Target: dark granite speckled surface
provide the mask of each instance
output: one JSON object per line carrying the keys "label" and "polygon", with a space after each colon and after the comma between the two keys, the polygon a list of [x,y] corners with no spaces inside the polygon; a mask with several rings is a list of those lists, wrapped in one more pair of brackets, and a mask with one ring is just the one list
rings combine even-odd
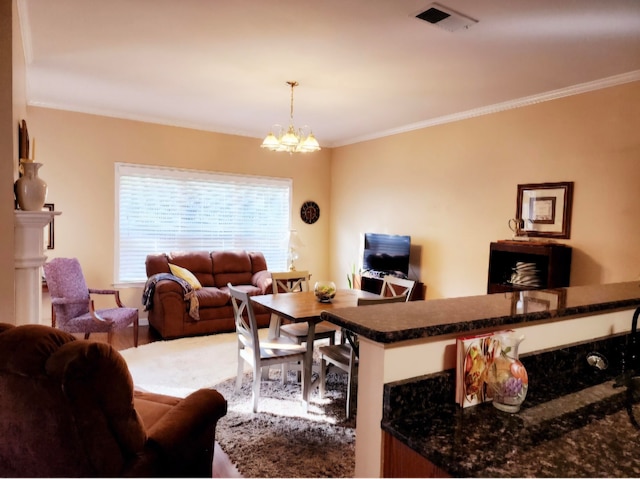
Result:
{"label": "dark granite speckled surface", "polygon": [[[517,293],[500,293],[488,295],[400,303],[361,308],[354,307],[322,312],[322,318],[374,341],[382,343],[391,343],[413,339],[466,332],[488,328],[532,322],[583,314],[592,314],[625,308],[633,308],[640,305],[640,281],[600,285],[582,286],[545,290],[550,302],[558,305],[547,310],[524,313],[518,312],[516,306],[518,297]],[[389,321],[389,316],[393,316],[393,321]]]}
{"label": "dark granite speckled surface", "polygon": [[[529,374],[529,393],[519,413],[509,414],[496,410],[489,402],[463,409],[454,403],[455,379],[453,370],[391,383],[385,385],[382,429],[391,434],[451,475],[461,477],[640,477],[640,395],[624,387],[613,387],[621,375],[621,359],[627,348],[627,334],[596,341],[577,344],[520,357]],[[597,352],[607,357],[609,368],[600,370],[589,365],[586,359],[591,352]]]}

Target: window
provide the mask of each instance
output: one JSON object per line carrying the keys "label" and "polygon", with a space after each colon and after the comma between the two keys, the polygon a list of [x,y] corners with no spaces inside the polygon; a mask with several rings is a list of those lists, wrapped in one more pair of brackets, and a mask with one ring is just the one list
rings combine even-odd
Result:
{"label": "window", "polygon": [[243,249],[249,251],[261,251],[265,257],[270,270],[285,270],[287,263],[287,242],[290,222],[292,179],[258,177],[116,163],[116,246],[115,277],[118,284],[146,282],[145,259],[148,254],[178,251]]}

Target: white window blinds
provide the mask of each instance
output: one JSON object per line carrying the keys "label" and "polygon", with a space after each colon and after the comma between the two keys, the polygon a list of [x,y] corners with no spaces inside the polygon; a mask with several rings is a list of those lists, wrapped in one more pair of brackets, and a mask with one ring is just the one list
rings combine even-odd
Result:
{"label": "white window blinds", "polygon": [[116,163],[116,282],[120,284],[145,282],[145,259],[148,254],[177,251],[204,251],[240,249],[263,252],[270,270],[285,270],[287,263],[287,242],[290,220],[292,179],[246,176]]}

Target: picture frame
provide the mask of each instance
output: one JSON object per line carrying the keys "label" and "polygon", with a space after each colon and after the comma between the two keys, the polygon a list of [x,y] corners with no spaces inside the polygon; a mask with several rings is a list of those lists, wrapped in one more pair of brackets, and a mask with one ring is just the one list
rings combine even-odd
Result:
{"label": "picture frame", "polygon": [[511,297],[512,301],[511,314],[527,314],[561,310],[566,307],[566,289],[562,289],[546,290],[529,290],[513,292]]}
{"label": "picture frame", "polygon": [[[21,162],[22,159],[29,159],[29,137],[27,125],[25,120],[22,120],[18,127],[18,147],[19,151],[18,158],[18,178],[22,177],[24,173],[23,168]],[[16,197],[15,204],[16,209],[18,209],[17,203],[17,199]]]}
{"label": "picture frame", "polygon": [[27,125],[25,120],[22,120],[18,127],[18,137],[19,153],[18,162],[21,159],[25,159],[29,158],[29,137]]}
{"label": "picture frame", "polygon": [[517,191],[517,202],[516,217],[520,222],[521,234],[532,237],[545,237],[563,239],[570,239],[570,233],[573,190],[573,182],[556,182],[554,183],[528,184],[519,184]]}
{"label": "picture frame", "polygon": [[[44,227],[44,245],[47,247],[45,248],[50,250],[54,249],[54,238],[55,240],[54,231],[54,217],[52,217],[50,223]],[[43,211],[55,211],[55,207],[53,203],[45,203],[43,207]]]}

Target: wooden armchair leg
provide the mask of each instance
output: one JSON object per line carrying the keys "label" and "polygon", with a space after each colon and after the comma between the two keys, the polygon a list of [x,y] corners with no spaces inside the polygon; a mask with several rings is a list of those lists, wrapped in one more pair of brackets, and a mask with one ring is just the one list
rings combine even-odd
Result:
{"label": "wooden armchair leg", "polygon": [[136,318],[133,324],[134,332],[134,347],[138,347],[139,327],[139,320],[140,319]]}

